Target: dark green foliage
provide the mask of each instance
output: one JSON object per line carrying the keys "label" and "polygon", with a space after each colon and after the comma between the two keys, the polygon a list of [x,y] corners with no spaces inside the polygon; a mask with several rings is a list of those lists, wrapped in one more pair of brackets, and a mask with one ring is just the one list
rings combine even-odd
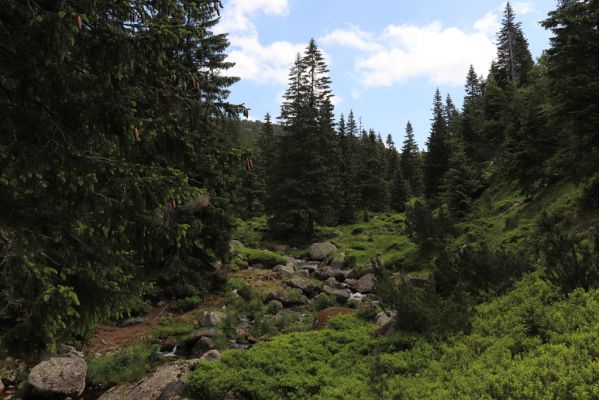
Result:
{"label": "dark green foliage", "polygon": [[568,220],[556,215],[552,216],[545,214],[540,223],[541,233],[546,237],[541,245],[541,250],[546,267],[546,272],[548,279],[561,289],[565,293],[569,293],[578,288],[590,289],[599,287],[599,236],[597,232],[597,227],[590,228],[588,232],[578,232],[576,228],[570,225]]}
{"label": "dark green foliage", "polygon": [[521,28],[521,23],[515,21],[515,14],[509,2],[507,2],[504,12],[501,29],[497,34],[497,39],[498,55],[494,71],[494,77],[500,86],[504,87],[510,82],[514,82],[519,85],[528,83],[528,74],[534,63],[530,52],[528,48],[528,43]]}
{"label": "dark green foliage", "polygon": [[427,151],[424,161],[424,193],[428,199],[439,195],[444,176],[448,169],[449,159],[451,152],[450,137],[445,108],[442,102],[442,97],[438,88],[435,93],[433,107],[433,115],[431,132],[427,144]]}
{"label": "dark green foliage", "polygon": [[371,129],[368,133],[364,131],[361,138],[360,168],[357,179],[359,180],[361,196],[360,203],[360,209],[376,212],[382,212],[388,209],[389,201],[388,203],[389,187],[388,182],[386,179],[386,173],[387,162],[385,146]]}
{"label": "dark green foliage", "polygon": [[546,51],[550,83],[551,101],[554,108],[554,114],[551,120],[554,129],[563,136],[564,169],[578,175],[597,171],[599,167],[599,77],[599,33],[597,29],[597,21],[599,17],[599,8],[596,0],[584,1],[563,0],[558,3],[557,9],[549,13],[549,17],[541,24],[552,31],[551,48]]}
{"label": "dark green foliage", "polygon": [[442,251],[436,259],[435,263],[436,269],[434,275],[437,291],[444,296],[449,296],[454,293],[464,290],[475,296],[479,291],[491,291],[495,293],[503,293],[512,287],[514,283],[520,279],[524,273],[529,272],[532,268],[532,264],[524,254],[510,252],[502,249],[493,250],[484,244],[480,246],[466,246],[453,253]]}
{"label": "dark green foliage", "polygon": [[406,210],[406,234],[412,241],[418,245],[422,253],[426,254],[444,244],[445,240],[454,230],[452,221],[441,208],[436,216],[431,209],[425,202],[418,200],[413,205],[409,205]]}
{"label": "dark green foliage", "polygon": [[330,80],[324,58],[313,39],[309,44],[303,57],[298,57],[290,72],[290,80],[281,111],[281,120],[285,128],[285,134],[280,138],[274,172],[269,191],[270,198],[268,202],[272,216],[270,223],[274,230],[285,235],[309,237],[313,236],[316,224],[333,223],[337,221],[337,207],[340,190],[337,158],[338,154],[337,140],[333,125],[333,110],[331,99]]}
{"label": "dark green foliage", "polygon": [[218,19],[211,1],[149,2],[140,7],[128,1],[28,2],[4,2],[0,14],[0,120],[3,128],[0,134],[0,293],[1,343],[15,351],[51,348],[55,341],[70,336],[85,337],[94,325],[107,317],[120,317],[136,304],[150,283],[157,282],[164,295],[193,295],[212,286],[213,263],[227,253],[231,219],[227,212],[229,187],[227,171],[235,158],[228,149],[219,121],[238,110],[226,103],[227,87],[236,81],[223,72],[232,65],[225,61],[226,36],[210,32]]}
{"label": "dark green foliage", "polygon": [[460,122],[460,127],[459,131],[464,143],[464,150],[469,158],[477,162],[484,161],[485,157],[482,153],[483,144],[482,137],[484,120],[483,99],[483,88],[484,82],[481,76],[479,78],[471,64],[466,80],[464,102]]}
{"label": "dark green foliage", "polygon": [[473,195],[477,192],[480,187],[480,180],[477,172],[472,162],[466,154],[461,136],[457,135],[452,139],[452,151],[449,163],[449,169],[444,179],[442,197],[452,217],[459,219],[465,217],[470,210]]}
{"label": "dark green foliage", "polygon": [[342,206],[339,215],[339,219],[341,223],[350,223],[355,222],[359,198],[359,189],[356,175],[357,147],[359,145],[356,138],[357,132],[357,127],[353,111],[349,112],[347,125],[342,114],[337,131],[340,149],[340,174],[342,195],[341,198]]}
{"label": "dark green foliage", "polygon": [[467,330],[469,325],[469,308],[468,303],[457,295],[452,298],[442,298],[435,289],[434,282],[430,281],[422,288],[414,286],[403,278],[399,283],[394,281],[389,273],[383,268],[377,269],[376,292],[377,296],[389,307],[397,313],[395,320],[398,329],[414,332],[441,335],[445,335]]}
{"label": "dark green foliage", "polygon": [[405,132],[405,138],[401,153],[400,164],[403,177],[409,184],[409,193],[416,198],[423,194],[423,174],[421,156],[418,146],[415,140],[413,128],[410,122],[408,121]]}

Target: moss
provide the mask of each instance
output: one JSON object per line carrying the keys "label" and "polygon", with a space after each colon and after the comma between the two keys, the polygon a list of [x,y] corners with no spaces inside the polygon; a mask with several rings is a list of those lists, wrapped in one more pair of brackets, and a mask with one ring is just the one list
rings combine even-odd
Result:
{"label": "moss", "polygon": [[281,264],[286,264],[286,257],[278,253],[272,251],[243,247],[238,250],[238,254],[245,258],[249,265],[260,264],[270,268],[274,267]]}

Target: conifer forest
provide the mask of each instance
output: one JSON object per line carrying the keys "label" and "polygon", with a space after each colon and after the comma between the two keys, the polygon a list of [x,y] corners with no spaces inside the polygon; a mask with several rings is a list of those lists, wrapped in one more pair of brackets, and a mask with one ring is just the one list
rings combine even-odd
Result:
{"label": "conifer forest", "polygon": [[0,400],[58,399],[143,400],[304,400],[512,399],[599,400],[599,0],[558,0],[538,24],[550,35],[549,46],[535,58],[518,14],[510,1],[503,4],[495,40],[496,55],[488,70],[463,70],[464,99],[431,89],[426,143],[420,145],[413,121],[397,121],[394,137],[362,123],[362,111],[337,112],[328,54],[309,36],[291,66],[280,106],[263,116],[252,113],[252,98],[237,104],[230,95],[241,82],[230,59],[230,36],[219,28],[222,17],[233,11],[233,3],[209,0],[0,0]]}

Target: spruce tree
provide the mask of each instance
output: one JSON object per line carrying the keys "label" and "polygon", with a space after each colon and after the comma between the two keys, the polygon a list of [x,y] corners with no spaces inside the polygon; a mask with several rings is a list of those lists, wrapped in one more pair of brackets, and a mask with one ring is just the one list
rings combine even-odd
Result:
{"label": "spruce tree", "polygon": [[514,82],[518,85],[525,84],[528,80],[528,74],[534,63],[528,47],[528,42],[525,37],[521,27],[521,23],[515,21],[515,14],[508,0],[505,9],[501,28],[497,35],[497,60],[495,74],[495,79],[501,87],[505,87],[509,82]]}
{"label": "spruce tree", "polygon": [[484,119],[483,100],[483,85],[482,78],[478,77],[472,65],[471,64],[467,77],[465,87],[465,94],[460,125],[460,132],[463,139],[465,149],[467,156],[476,161],[479,162],[484,160],[481,150]]}
{"label": "spruce tree", "polygon": [[309,237],[313,236],[316,225],[336,222],[338,198],[340,191],[339,173],[337,164],[338,150],[334,129],[331,84],[324,58],[315,41],[311,39],[303,56],[298,56],[290,72],[289,86],[285,94],[280,119],[284,127],[284,134],[279,141],[275,171],[269,192],[270,218],[270,226],[282,234]]}
{"label": "spruce tree", "polygon": [[14,350],[52,349],[53,343],[74,336],[85,337],[96,323],[111,317],[119,317],[138,306],[148,285],[156,282],[157,293],[169,296],[199,295],[213,284],[214,263],[227,254],[231,223],[228,211],[229,169],[235,160],[224,140],[221,120],[239,109],[226,103],[227,87],[235,81],[223,72],[232,65],[225,61],[226,35],[215,35],[211,30],[218,21],[213,1],[181,1],[165,4],[150,2],[140,6],[129,1],[96,2],[87,0],[75,2],[4,2],[0,26],[3,44],[0,48],[0,118],[3,129],[0,135],[0,208],[5,211],[0,218],[0,331],[2,345]]}
{"label": "spruce tree", "polygon": [[451,152],[450,138],[447,125],[445,108],[438,87],[434,95],[432,126],[430,135],[427,144],[428,147],[424,163],[424,191],[427,198],[432,198],[437,196],[440,192],[441,185],[448,168],[449,159]]}
{"label": "spruce tree", "polygon": [[345,223],[351,223],[355,221],[357,209],[357,199],[358,191],[356,183],[356,160],[355,153],[356,141],[355,134],[356,128],[354,116],[351,110],[348,119],[348,124],[346,125],[344,115],[341,116],[337,131],[340,149],[340,168],[341,188],[342,194],[340,203],[342,206],[339,215],[340,222]]}
{"label": "spruce tree", "polygon": [[401,153],[400,162],[401,170],[404,178],[407,182],[410,196],[420,197],[423,193],[423,174],[421,156],[417,143],[416,143],[412,125],[408,120],[406,127],[406,134]]}
{"label": "spruce tree", "polygon": [[476,169],[467,155],[464,149],[463,141],[460,135],[457,135],[452,138],[452,152],[449,161],[449,169],[444,177],[443,186],[443,199],[452,217],[457,218],[462,218],[470,211],[472,198],[475,193],[480,187],[480,181]]}

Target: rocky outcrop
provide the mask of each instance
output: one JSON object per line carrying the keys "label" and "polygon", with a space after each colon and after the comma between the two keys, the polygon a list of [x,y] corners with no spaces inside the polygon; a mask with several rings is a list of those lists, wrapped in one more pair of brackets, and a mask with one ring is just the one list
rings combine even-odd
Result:
{"label": "rocky outcrop", "polygon": [[375,287],[375,278],[374,274],[367,274],[351,284],[350,283],[350,287],[357,292],[365,294],[373,292]]}
{"label": "rocky outcrop", "polygon": [[324,260],[337,250],[337,247],[331,243],[315,243],[310,246],[309,251],[310,259],[316,261],[320,261]]}
{"label": "rocky outcrop", "polygon": [[334,296],[339,302],[344,303],[350,298],[352,294],[350,290],[346,289],[338,289],[328,286],[324,286],[323,291],[328,294]]}
{"label": "rocky outcrop", "polygon": [[87,364],[83,359],[76,357],[55,357],[45,361],[41,362],[32,369],[29,375],[28,381],[31,386],[40,392],[57,395],[72,396],[79,396],[84,392],[87,369]]}
{"label": "rocky outcrop", "polygon": [[173,400],[180,396],[185,392],[188,375],[194,369],[197,364],[198,360],[192,360],[188,361],[182,361],[166,365],[160,367],[151,374],[132,384],[126,384],[120,385],[110,390],[101,396],[98,400]]}

